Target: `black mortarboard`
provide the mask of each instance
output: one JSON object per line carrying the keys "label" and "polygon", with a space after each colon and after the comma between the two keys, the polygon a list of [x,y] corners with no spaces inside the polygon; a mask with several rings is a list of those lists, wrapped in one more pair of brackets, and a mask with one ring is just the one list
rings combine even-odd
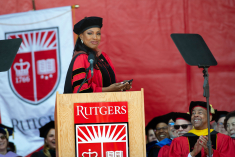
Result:
{"label": "black mortarboard", "polygon": [[167,121],[167,125],[169,121],[171,119],[173,119],[173,117],[175,113],[176,112],[170,112],[170,113],[163,115],[162,114],[163,118],[165,118]]}
{"label": "black mortarboard", "polygon": [[190,115],[186,113],[183,113],[178,112],[174,113],[174,114],[172,119],[175,123],[177,119],[181,119],[186,120],[190,122],[191,122],[191,115]]}
{"label": "black mortarboard", "polygon": [[8,127],[2,124],[0,124],[0,133],[2,133],[6,135],[8,139],[10,137],[8,136],[15,135],[13,133],[14,129],[10,127]]}
{"label": "black mortarboard", "polygon": [[157,124],[162,123],[166,123],[168,125],[169,120],[173,118],[173,114],[175,113],[172,112],[161,116],[156,117],[152,119],[154,128],[156,128]]}
{"label": "black mortarboard", "polygon": [[78,22],[78,23],[75,24],[74,27],[73,31],[78,35],[85,31],[86,30],[93,27],[97,27],[102,28],[103,24],[102,23],[102,18],[100,17],[90,16],[92,17],[86,17]]}
{"label": "black mortarboard", "polygon": [[40,137],[46,138],[47,135],[50,130],[50,129],[54,129],[55,128],[54,123],[54,121],[50,121],[50,122],[46,124],[40,128],[39,129],[40,133]]}
{"label": "black mortarboard", "polygon": [[[191,101],[189,108],[189,112],[191,116],[193,108],[197,107],[201,107],[207,110],[207,103],[202,101]],[[215,114],[215,110],[213,109],[212,105],[209,105],[209,109],[211,114]]]}
{"label": "black mortarboard", "polygon": [[10,69],[11,66],[18,51],[21,44],[22,40],[21,38],[15,38],[17,39],[0,40],[0,72],[6,71]]}
{"label": "black mortarboard", "polygon": [[215,118],[216,124],[221,117],[226,117],[226,115],[230,112],[224,111],[217,111],[216,114]]}
{"label": "black mortarboard", "polygon": [[145,128],[145,134],[147,135],[148,134],[148,130],[153,129],[155,129],[153,118],[147,125]]}

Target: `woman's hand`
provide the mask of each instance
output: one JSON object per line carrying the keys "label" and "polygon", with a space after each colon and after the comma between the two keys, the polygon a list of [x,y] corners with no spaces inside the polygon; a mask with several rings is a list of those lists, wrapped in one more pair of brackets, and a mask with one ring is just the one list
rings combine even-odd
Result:
{"label": "woman's hand", "polygon": [[122,89],[125,90],[130,90],[132,87],[132,82],[128,83],[127,81],[129,80],[125,80],[122,82],[127,82],[125,84],[126,86]]}
{"label": "woman's hand", "polygon": [[128,83],[127,81],[124,85],[121,81],[120,83],[116,83],[112,84],[111,85],[107,87],[103,87],[102,90],[102,92],[115,92],[125,90],[124,88],[125,88]]}

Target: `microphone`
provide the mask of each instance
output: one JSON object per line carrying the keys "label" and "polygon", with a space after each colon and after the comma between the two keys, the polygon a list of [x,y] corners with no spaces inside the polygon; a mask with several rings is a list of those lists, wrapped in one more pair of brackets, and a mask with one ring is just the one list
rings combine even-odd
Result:
{"label": "microphone", "polygon": [[91,77],[93,77],[93,65],[95,58],[94,54],[90,53],[88,57],[88,61],[90,64],[91,73]]}

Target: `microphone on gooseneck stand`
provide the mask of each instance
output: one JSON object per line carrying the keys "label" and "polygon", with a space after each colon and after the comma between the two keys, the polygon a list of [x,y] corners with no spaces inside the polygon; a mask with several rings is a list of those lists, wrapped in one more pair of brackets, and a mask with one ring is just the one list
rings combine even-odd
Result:
{"label": "microphone on gooseneck stand", "polygon": [[88,57],[88,61],[90,64],[91,73],[91,77],[93,77],[93,70],[94,64],[93,66],[95,58],[94,54],[90,53]]}

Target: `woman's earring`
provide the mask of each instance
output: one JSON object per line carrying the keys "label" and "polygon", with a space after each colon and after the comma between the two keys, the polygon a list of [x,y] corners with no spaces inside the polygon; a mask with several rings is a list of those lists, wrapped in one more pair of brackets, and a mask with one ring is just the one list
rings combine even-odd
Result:
{"label": "woman's earring", "polygon": [[81,42],[83,45],[83,40],[81,38]]}

